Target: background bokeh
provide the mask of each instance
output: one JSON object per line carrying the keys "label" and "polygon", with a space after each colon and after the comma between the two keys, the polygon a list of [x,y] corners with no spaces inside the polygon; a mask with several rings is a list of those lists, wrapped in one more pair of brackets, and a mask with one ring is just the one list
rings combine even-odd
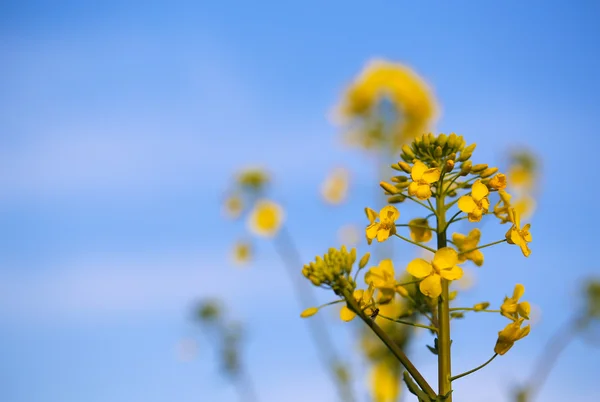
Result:
{"label": "background bokeh", "polygon": [[[282,2],[2,1],[0,13],[0,400],[10,402],[73,401],[238,401],[231,385],[217,373],[217,357],[190,317],[195,300],[209,295],[224,299],[230,316],[245,322],[245,360],[263,401],[333,401],[334,391],[316,358],[288,281],[269,242],[260,242],[251,268],[236,269],[229,260],[230,246],[244,228],[222,219],[221,200],[234,172],[244,165],[265,166],[274,176],[273,194],[286,208],[288,225],[306,261],[338,244],[337,229],[346,223],[366,224],[362,209],[368,205],[378,210],[375,161],[343,146],[328,116],[348,83],[372,57],[383,57],[408,64],[428,81],[441,104],[438,132],[456,132],[478,145],[477,159],[501,166],[509,149],[525,147],[540,156],[542,167],[541,193],[532,223],[532,256],[526,260],[514,246],[487,250],[485,266],[476,272],[477,286],[463,296],[466,306],[485,299],[497,304],[520,281],[527,289],[526,298],[542,311],[530,335],[480,373],[460,381],[456,401],[508,401],[512,387],[525,378],[549,335],[563,324],[577,304],[582,281],[598,272],[597,200],[600,195],[596,182],[600,123],[598,112],[600,9],[596,2],[383,2]],[[568,347],[538,399],[545,402],[597,396],[599,347],[577,340]],[[462,372],[489,359],[498,331],[506,324],[498,317],[477,317],[454,323],[454,371]],[[342,208],[330,209],[319,200],[319,186],[329,169],[343,164],[352,172],[351,198]],[[340,349],[354,354],[353,324],[340,323],[332,309],[329,322]],[[435,360],[424,347],[425,334],[413,344],[413,354],[427,377],[435,377]],[[198,340],[197,353],[181,353],[182,339]],[[403,267],[415,254],[398,255],[396,266]],[[358,379],[356,388],[363,397],[367,387]]]}

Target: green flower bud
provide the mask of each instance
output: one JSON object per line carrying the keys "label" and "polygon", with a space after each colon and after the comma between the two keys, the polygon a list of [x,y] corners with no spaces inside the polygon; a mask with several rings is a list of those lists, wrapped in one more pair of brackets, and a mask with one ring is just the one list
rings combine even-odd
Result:
{"label": "green flower bud", "polygon": [[398,164],[401,170],[405,172],[406,173],[410,174],[412,170],[412,168],[408,163],[401,161],[399,161]]}
{"label": "green flower bud", "polygon": [[386,182],[382,182],[384,181],[380,182],[380,186],[388,193],[392,195],[398,194],[401,192],[396,187]]}
{"label": "green flower bud", "polygon": [[359,263],[359,267],[360,269],[364,268],[367,264],[370,258],[370,253],[368,252],[360,259]]}
{"label": "green flower bud", "polygon": [[402,147],[402,151],[406,156],[410,158],[410,160],[414,159],[415,158],[415,154],[407,144],[404,144]]}
{"label": "green flower bud", "polygon": [[461,153],[457,161],[462,162],[464,162],[471,158],[472,154],[476,147],[476,143],[473,143],[464,149]]}
{"label": "green flower bud", "polygon": [[463,163],[462,162],[460,175],[462,176],[466,176],[467,175],[471,172],[472,166],[472,162],[469,160],[467,160],[467,161]]}
{"label": "green flower bud", "polygon": [[496,167],[491,167],[493,168],[488,168],[483,171],[480,175],[482,178],[486,178],[491,176],[495,174],[498,170],[498,168]]}
{"label": "green flower bud", "polygon": [[443,152],[443,151],[441,146],[437,146],[434,151],[434,155],[436,158],[440,158],[442,156]]}
{"label": "green flower bud", "polygon": [[404,201],[406,198],[406,196],[401,194],[397,194],[399,195],[395,195],[388,198],[387,202],[390,204],[400,203]]}
{"label": "green flower bud", "polygon": [[437,138],[436,143],[443,148],[446,145],[448,138],[445,134],[441,133]]}
{"label": "green flower bud", "polygon": [[472,173],[479,173],[483,171],[488,168],[488,164],[477,164],[472,167],[471,170]]}

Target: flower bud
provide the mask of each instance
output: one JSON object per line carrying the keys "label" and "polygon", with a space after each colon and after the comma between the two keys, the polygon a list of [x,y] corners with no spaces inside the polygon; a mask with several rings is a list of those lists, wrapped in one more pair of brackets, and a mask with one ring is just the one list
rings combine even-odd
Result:
{"label": "flower bud", "polygon": [[395,195],[388,198],[388,200],[387,200],[389,204],[401,203],[402,202],[406,199],[406,196],[401,194],[397,194],[399,195]]}
{"label": "flower bud", "polygon": [[399,161],[398,164],[398,165],[403,172],[410,174],[412,170],[412,167],[407,163],[403,161]]}
{"label": "flower bud", "polygon": [[400,192],[401,191],[389,183],[381,181],[383,182],[380,182],[380,186],[388,193],[393,195],[395,194],[399,194]]}
{"label": "flower bud", "polygon": [[364,268],[367,264],[370,258],[370,253],[368,252],[360,259],[359,263],[359,267],[360,269]]}
{"label": "flower bud", "polygon": [[414,153],[411,149],[409,145],[405,144],[402,147],[402,152],[411,160],[415,158],[415,154]]}
{"label": "flower bud", "polygon": [[483,302],[474,305],[473,308],[476,311],[480,311],[485,310],[488,306],[489,308],[490,303],[488,302]]}
{"label": "flower bud", "polygon": [[391,181],[395,183],[401,183],[408,182],[408,177],[400,175],[399,176],[395,176],[391,178]]}
{"label": "flower bud", "polygon": [[300,314],[301,319],[302,318],[306,318],[314,315],[318,312],[319,308],[315,307],[311,307],[306,309]]}
{"label": "flower bud", "polygon": [[482,178],[486,178],[491,176],[497,172],[499,168],[495,167],[491,167],[493,168],[488,168],[483,171],[480,175]]}
{"label": "flower bud", "polygon": [[442,147],[438,145],[435,149],[434,151],[434,155],[436,158],[440,158],[442,156],[443,152]]}
{"label": "flower bud", "polygon": [[475,142],[464,149],[457,160],[461,162],[464,162],[471,158],[472,154],[476,147],[476,146]]}
{"label": "flower bud", "polygon": [[397,285],[395,289],[401,296],[406,298],[407,297],[409,296],[409,293],[406,288],[400,285]]}
{"label": "flower bud", "polygon": [[486,164],[476,164],[478,165],[474,165],[471,170],[472,173],[479,173],[483,171],[488,168],[488,165]]}
{"label": "flower bud", "polygon": [[457,143],[457,138],[456,134],[452,133],[451,133],[448,138],[447,143],[448,148],[453,149],[455,148],[458,142]]}
{"label": "flower bud", "polygon": [[443,148],[446,145],[448,138],[445,134],[441,133],[437,138],[436,143]]}
{"label": "flower bud", "polygon": [[446,161],[445,169],[447,173],[448,172],[452,171],[455,165],[455,162],[451,159],[450,159]]}
{"label": "flower bud", "polygon": [[462,163],[460,175],[462,176],[466,176],[467,175],[471,172],[472,167],[472,163],[470,160],[466,160],[468,161]]}

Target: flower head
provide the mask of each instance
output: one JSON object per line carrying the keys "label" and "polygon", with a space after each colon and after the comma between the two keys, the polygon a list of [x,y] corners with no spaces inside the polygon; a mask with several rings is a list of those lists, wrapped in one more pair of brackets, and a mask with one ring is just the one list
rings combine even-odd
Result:
{"label": "flower head", "polygon": [[506,317],[512,320],[517,320],[520,316],[528,320],[531,309],[529,302],[518,302],[524,293],[525,289],[522,284],[517,284],[514,289],[512,297],[505,297],[504,301],[501,306],[501,314]]}
{"label": "flower head", "polygon": [[389,259],[385,259],[380,262],[378,267],[372,267],[365,275],[365,282],[381,292],[381,298],[379,302],[383,303],[390,300],[394,295],[396,284],[393,262]]}
{"label": "flower head", "polygon": [[525,318],[520,318],[515,321],[507,325],[503,330],[499,331],[497,341],[494,350],[494,352],[498,354],[503,355],[513,346],[515,342],[523,338],[529,334],[530,330],[530,326],[528,324],[525,328],[520,328]]}
{"label": "flower head", "polygon": [[432,229],[429,227],[428,220],[424,218],[416,218],[409,222],[410,235],[413,241],[426,243],[432,239]]}
{"label": "flower head", "polygon": [[459,233],[453,233],[452,238],[453,242],[458,248],[460,253],[458,254],[459,262],[463,262],[467,260],[470,260],[478,266],[482,265],[484,261],[483,253],[479,250],[474,250],[477,246],[480,240],[481,234],[480,230],[478,228],[474,228],[467,236]]}
{"label": "flower head", "polygon": [[509,217],[511,222],[513,222],[513,226],[508,230],[505,236],[509,244],[514,244],[519,246],[524,256],[527,257],[529,256],[531,252],[527,244],[532,241],[532,237],[529,231],[530,227],[530,224],[526,224],[525,226],[521,228],[520,221],[520,217],[518,212],[512,207],[509,211]]}
{"label": "flower head", "polygon": [[477,222],[481,220],[482,215],[488,211],[490,203],[487,197],[489,193],[488,188],[478,179],[472,186],[471,195],[465,195],[460,198],[458,202],[458,206],[461,211],[467,213],[469,221],[473,222]]}
{"label": "flower head", "polygon": [[337,168],[331,172],[331,173],[326,179],[321,188],[321,195],[326,202],[334,205],[342,203],[346,199],[348,188],[348,171],[342,168]]}
{"label": "flower head", "polygon": [[[371,244],[372,240],[376,238],[379,242],[383,242],[396,233],[395,221],[399,218],[400,212],[393,206],[389,205],[382,208],[379,215],[370,208],[366,208],[365,211],[370,222],[366,229],[366,235],[368,243]],[[379,222],[376,222],[377,217],[379,217]]]}
{"label": "flower head", "polygon": [[425,200],[430,198],[432,194],[430,185],[439,180],[441,172],[439,168],[429,168],[421,161],[417,160],[412,168],[411,173],[412,182],[410,184],[408,188],[409,195],[413,196],[416,195],[418,199]]}
{"label": "flower head", "polygon": [[272,237],[277,233],[283,222],[284,218],[284,213],[282,208],[277,204],[269,200],[260,200],[256,202],[253,210],[250,215],[248,220],[248,224],[250,231],[259,236]]}
{"label": "flower head", "polygon": [[[364,311],[367,315],[371,315],[373,311],[373,307],[369,307],[374,304],[373,296],[374,290],[373,286],[369,284],[368,290],[358,289],[353,292],[353,297],[357,303],[360,309]],[[344,321],[351,321],[357,314],[346,305],[341,308],[340,313],[340,318]]]}
{"label": "flower head", "polygon": [[503,173],[498,173],[491,179],[490,179],[488,183],[489,187],[494,189],[499,190],[505,189],[507,185],[506,177]]}
{"label": "flower head", "polygon": [[253,191],[260,191],[268,184],[269,180],[269,175],[264,169],[260,168],[247,168],[239,173],[237,177],[237,182],[242,188],[246,188]]}
{"label": "flower head", "polygon": [[441,293],[442,289],[441,282],[442,278],[449,280],[454,280],[459,279],[463,276],[463,271],[458,265],[458,257],[457,253],[453,248],[445,247],[438,250],[435,254],[432,263],[419,258],[410,262],[407,267],[407,271],[412,275],[418,278],[423,278],[419,285],[420,292],[425,295],[434,298],[438,297]]}

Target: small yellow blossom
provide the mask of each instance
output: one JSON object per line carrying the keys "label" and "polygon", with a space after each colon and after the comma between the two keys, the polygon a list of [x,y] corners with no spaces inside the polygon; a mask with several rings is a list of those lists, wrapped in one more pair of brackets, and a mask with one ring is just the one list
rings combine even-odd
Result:
{"label": "small yellow blossom", "polygon": [[[376,238],[379,242],[383,242],[396,233],[395,221],[399,218],[400,212],[393,206],[389,205],[382,208],[379,215],[370,208],[366,208],[365,211],[370,222],[366,229],[366,235],[368,243],[371,244],[372,240]],[[380,222],[375,222],[377,217],[379,217]]]}
{"label": "small yellow blossom", "polygon": [[513,346],[515,342],[523,338],[529,334],[530,330],[530,326],[528,324],[525,328],[520,328],[525,318],[519,318],[519,319],[507,325],[503,330],[498,332],[498,338],[494,350],[494,352],[498,354],[503,355]]}
{"label": "small yellow blossom", "polygon": [[324,182],[321,188],[321,194],[324,200],[328,203],[335,205],[342,203],[346,198],[348,190],[349,177],[347,169],[338,168],[333,170]]}
{"label": "small yellow blossom", "polygon": [[424,218],[417,218],[409,221],[409,227],[411,239],[416,242],[421,242],[426,243],[432,239],[432,231],[428,224],[428,220]]}
{"label": "small yellow blossom", "polygon": [[489,187],[497,190],[501,190],[505,189],[507,185],[506,177],[503,173],[499,173],[493,177],[488,183]]}
{"label": "small yellow blossom", "polygon": [[458,265],[458,257],[457,253],[453,248],[445,247],[438,250],[435,254],[431,263],[419,258],[410,262],[407,267],[407,271],[412,275],[418,278],[423,278],[419,285],[420,292],[425,295],[434,298],[438,297],[441,293],[442,289],[441,282],[443,278],[447,280],[453,280],[460,279],[463,275],[463,271]]}
{"label": "small yellow blossom", "polygon": [[249,216],[248,223],[249,230],[253,233],[260,236],[271,237],[277,233],[283,222],[284,218],[284,213],[281,206],[269,200],[260,200],[256,202],[253,210]]}
{"label": "small yellow blossom", "polygon": [[312,316],[316,314],[319,310],[319,308],[317,307],[311,307],[306,309],[300,314],[301,318],[307,318]]}
{"label": "small yellow blossom", "polygon": [[397,370],[383,359],[375,364],[371,370],[370,379],[372,396],[374,402],[393,402],[397,401],[399,393],[399,387],[400,379],[399,381]]}
{"label": "small yellow blossom", "polygon": [[512,196],[504,190],[499,190],[498,192],[500,199],[494,207],[494,212],[493,212],[496,217],[500,219],[500,223],[502,224],[510,222],[509,211],[511,207],[511,200]]}
{"label": "small yellow blossom", "polygon": [[418,160],[417,160],[412,168],[411,173],[412,182],[410,184],[408,188],[409,195],[413,196],[416,195],[418,199],[424,200],[429,199],[432,194],[430,185],[433,183],[438,181],[441,173],[439,168],[428,168],[425,164]]}
{"label": "small yellow blossom", "polygon": [[471,195],[466,195],[461,197],[458,202],[458,206],[461,211],[467,213],[469,221],[474,222],[480,221],[483,214],[488,212],[489,206],[489,201],[487,197],[489,193],[488,188],[478,180],[472,185]]}
{"label": "small yellow blossom", "polygon": [[529,315],[531,311],[530,303],[526,302],[520,302],[519,304],[519,299],[523,296],[525,289],[522,284],[517,284],[514,289],[512,297],[505,297],[504,301],[501,306],[501,314],[506,317],[512,320],[516,320],[520,317],[527,319],[529,319]]}
{"label": "small yellow blossom", "polygon": [[[481,233],[478,228],[474,228],[467,236],[459,233],[453,233],[452,238],[453,242],[457,247],[460,252],[458,256],[461,263],[467,261],[465,260],[470,260],[478,266],[482,265],[484,261],[483,253],[479,250],[474,250],[477,247],[480,240]],[[472,249],[473,251],[467,251]]]}
{"label": "small yellow blossom", "polygon": [[[371,315],[373,311],[373,307],[369,307],[374,303],[373,298],[374,288],[370,285],[366,290],[360,289],[353,291],[353,296],[356,301],[361,309],[364,310],[367,315]],[[357,314],[346,305],[341,308],[340,313],[340,317],[342,320],[347,322],[352,320]]]}
{"label": "small yellow blossom", "polygon": [[488,308],[490,304],[489,302],[480,302],[482,303],[478,303],[473,306],[474,311],[482,311]]}
{"label": "small yellow blossom", "polygon": [[380,262],[378,267],[372,267],[365,275],[365,282],[381,292],[381,298],[378,302],[384,303],[390,300],[394,295],[396,284],[393,262],[389,259],[385,259]]}
{"label": "small yellow blossom", "polygon": [[241,265],[247,264],[250,260],[252,254],[252,250],[251,246],[248,242],[240,241],[235,243],[233,250],[233,260],[236,264]]}
{"label": "small yellow blossom", "polygon": [[232,195],[225,200],[224,205],[224,211],[227,216],[232,219],[236,219],[241,215],[243,208],[243,201],[239,195]]}
{"label": "small yellow blossom", "polygon": [[521,228],[520,221],[520,217],[518,212],[512,207],[509,211],[509,217],[511,222],[513,222],[513,226],[508,230],[505,236],[509,244],[514,244],[519,246],[524,256],[527,257],[529,256],[531,252],[529,248],[527,243],[532,242],[532,237],[529,232],[530,224],[526,224],[525,226]]}

